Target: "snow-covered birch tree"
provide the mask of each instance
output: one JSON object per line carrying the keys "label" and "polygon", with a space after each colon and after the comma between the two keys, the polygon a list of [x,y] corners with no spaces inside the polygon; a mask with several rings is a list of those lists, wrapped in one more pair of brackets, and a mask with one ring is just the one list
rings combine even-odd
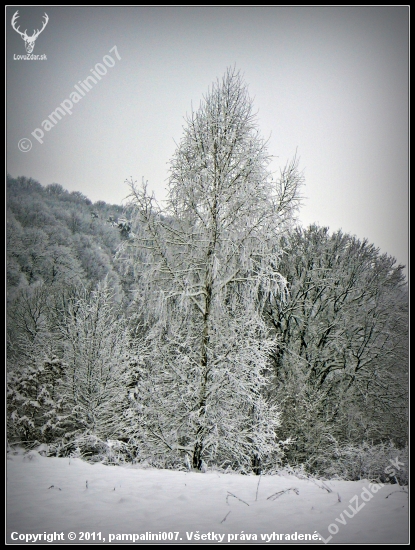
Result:
{"label": "snow-covered birch tree", "polygon": [[144,183],[141,187],[130,180],[132,211],[136,217],[135,239],[125,243],[124,254],[133,259],[137,277],[136,301],[142,338],[146,340],[147,358],[140,363],[135,401],[137,416],[137,436],[146,452],[185,452],[194,468],[202,469],[204,462],[226,464],[259,472],[261,459],[277,451],[275,430],[279,423],[277,407],[263,399],[263,390],[268,374],[269,354],[276,340],[271,340],[261,314],[264,302],[270,295],[283,301],[286,290],[285,281],[278,271],[279,251],[276,237],[287,226],[298,204],[301,179],[296,160],[288,164],[275,182],[272,176],[266,144],[259,133],[251,99],[240,74],[229,68],[222,79],[215,82],[198,109],[187,117],[183,136],[171,161],[166,207],[162,210]]}

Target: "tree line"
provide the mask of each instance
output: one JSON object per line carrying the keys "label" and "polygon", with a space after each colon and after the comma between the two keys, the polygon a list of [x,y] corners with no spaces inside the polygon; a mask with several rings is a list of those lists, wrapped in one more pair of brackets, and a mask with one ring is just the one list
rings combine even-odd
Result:
{"label": "tree line", "polygon": [[239,73],[229,68],[212,86],[197,109],[186,118],[183,136],[170,163],[167,200],[162,208],[144,182],[128,181],[129,201],[125,208],[100,202],[93,204],[80,193],[69,193],[57,184],[45,187],[28,178],[7,178],[7,323],[8,441],[28,446],[45,443],[56,456],[79,453],[92,459],[135,461],[171,468],[191,467],[201,470],[208,466],[253,473],[272,472],[287,464],[325,475],[338,474],[339,457],[387,446],[404,447],[407,441],[408,297],[403,267],[366,240],[315,225],[305,228],[295,225],[304,180],[296,158],[286,164],[277,177],[270,170],[271,157],[258,129],[247,87]]}

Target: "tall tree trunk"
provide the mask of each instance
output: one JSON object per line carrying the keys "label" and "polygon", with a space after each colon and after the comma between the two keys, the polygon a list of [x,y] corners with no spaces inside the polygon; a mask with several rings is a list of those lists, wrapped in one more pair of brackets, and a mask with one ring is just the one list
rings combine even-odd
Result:
{"label": "tall tree trunk", "polygon": [[202,377],[198,407],[199,415],[199,424],[196,432],[195,443],[193,452],[192,463],[193,467],[202,470],[202,455],[204,448],[205,427],[204,424],[206,413],[206,403],[209,368],[208,361],[209,331],[209,321],[211,307],[213,288],[213,267],[212,263],[215,244],[214,242],[210,244],[207,254],[208,257],[205,290],[205,310],[203,318],[202,344],[201,349],[201,367]]}
{"label": "tall tree trunk", "polygon": [[261,460],[255,452],[252,458],[252,469],[255,475],[261,475]]}

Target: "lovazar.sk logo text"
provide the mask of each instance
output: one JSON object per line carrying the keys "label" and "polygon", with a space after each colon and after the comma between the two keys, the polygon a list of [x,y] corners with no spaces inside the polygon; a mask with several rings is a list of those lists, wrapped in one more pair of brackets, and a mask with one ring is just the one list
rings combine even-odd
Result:
{"label": "lovazar.sk logo text", "polygon": [[43,25],[41,29],[34,30],[32,35],[28,37],[27,29],[22,33],[19,26],[16,27],[16,22],[19,16],[17,10],[12,19],[11,24],[13,29],[21,36],[25,43],[25,48],[28,55],[22,56],[14,56],[14,59],[32,59],[36,60],[41,59],[46,59],[46,56],[44,54],[40,56],[38,55],[33,55],[32,53],[34,49],[36,40],[46,26],[49,20],[48,16],[45,12],[44,17]]}

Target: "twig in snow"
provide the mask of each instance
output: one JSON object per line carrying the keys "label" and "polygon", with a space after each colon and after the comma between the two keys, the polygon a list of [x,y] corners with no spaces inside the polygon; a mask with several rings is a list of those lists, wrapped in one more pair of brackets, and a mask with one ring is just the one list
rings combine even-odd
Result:
{"label": "twig in snow", "polygon": [[305,476],[297,472],[294,475],[300,479],[310,480],[311,481],[319,487],[319,488],[327,490],[329,493],[333,492],[331,488],[326,485],[323,480],[321,480],[322,486],[317,483],[313,478],[309,476]]}
{"label": "twig in snow", "polygon": [[321,481],[322,484],[324,489],[326,489],[329,493],[333,492],[331,488],[326,485],[324,481]]}
{"label": "twig in snow", "polygon": [[394,493],[402,492],[408,495],[409,498],[409,493],[407,491],[403,490],[396,490],[398,491],[393,491],[386,496],[385,499],[386,499]]}
{"label": "twig in snow", "polygon": [[267,500],[275,500],[280,496],[292,490],[298,495],[299,495],[299,490],[296,488],[291,488],[275,493],[267,498]]}
{"label": "twig in snow", "polygon": [[341,502],[341,497],[339,493],[337,493],[338,498],[338,502]]}
{"label": "twig in snow", "polygon": [[232,511],[229,511],[220,523],[223,524],[221,523],[225,522],[226,519],[231,512]]}
{"label": "twig in snow", "polygon": [[249,504],[232,493],[228,491],[228,494],[226,498],[226,503],[229,504],[228,501],[229,496],[231,496],[242,502],[248,506],[249,506]]}
{"label": "twig in snow", "polygon": [[261,478],[261,474],[260,474],[257,486],[256,495],[255,501],[257,501],[259,486]]}
{"label": "twig in snow", "polygon": [[333,492],[332,489],[325,484],[324,481],[321,481],[322,485],[321,485],[314,480],[313,478],[309,478],[312,482],[318,486],[319,488],[324,489],[329,493]]}

